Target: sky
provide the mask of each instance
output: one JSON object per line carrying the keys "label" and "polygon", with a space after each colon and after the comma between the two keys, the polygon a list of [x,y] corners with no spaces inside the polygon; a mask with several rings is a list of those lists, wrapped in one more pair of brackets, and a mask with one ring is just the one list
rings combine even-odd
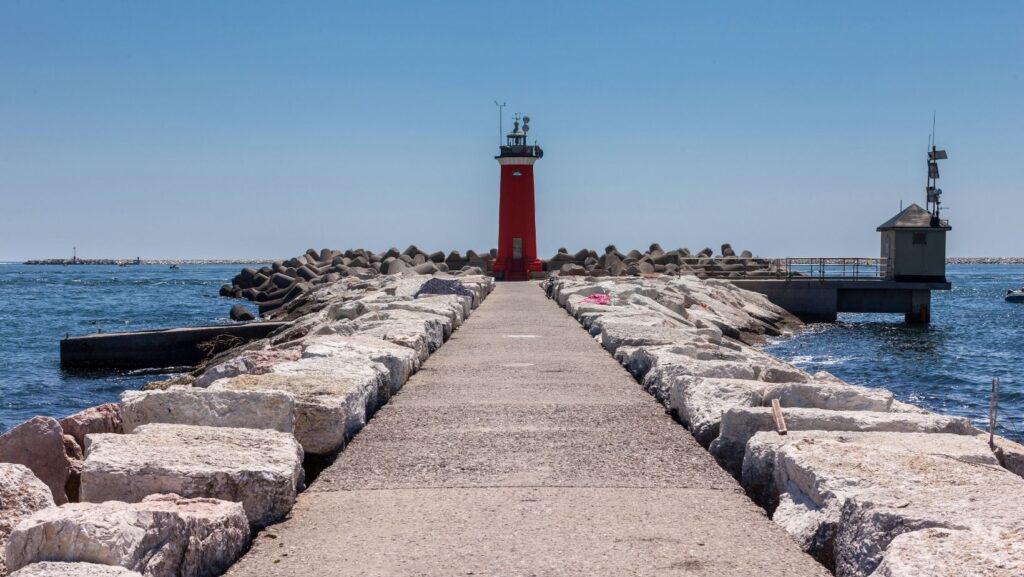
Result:
{"label": "sky", "polygon": [[623,251],[657,242],[667,248],[731,245],[764,256],[877,256],[880,247],[876,227],[911,202],[924,203],[925,154],[935,112],[938,144],[950,154],[941,167],[951,256],[1024,256],[1019,240],[1024,193],[1024,2],[965,2],[568,2],[65,2],[0,0],[0,261],[69,256],[74,245],[82,258],[279,258],[314,248],[417,246],[425,250],[487,249],[496,245],[499,173],[497,100],[505,102],[505,129],[514,111],[531,115],[531,133],[546,152],[536,167],[538,245],[541,255],[616,244]]}

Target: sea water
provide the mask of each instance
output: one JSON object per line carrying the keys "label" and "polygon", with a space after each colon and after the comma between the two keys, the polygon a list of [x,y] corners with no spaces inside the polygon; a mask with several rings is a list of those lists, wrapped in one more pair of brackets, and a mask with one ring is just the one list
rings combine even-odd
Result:
{"label": "sea water", "polygon": [[1000,387],[997,419],[1000,433],[1017,440],[1024,439],[1024,305],[1004,302],[1005,292],[1024,285],[1024,265],[949,265],[946,276],[953,284],[953,290],[932,292],[931,325],[909,326],[902,323],[902,315],[872,314],[841,314],[837,323],[808,325],[794,337],[773,339],[763,350],[811,372],[822,370],[829,371],[849,383],[889,389],[899,399],[939,413],[967,417],[977,426],[987,430],[992,379],[999,378]]}
{"label": "sea water", "polygon": [[[240,265],[183,265],[176,271],[164,266],[33,266],[0,263],[0,432],[35,415],[62,417],[89,406],[116,400],[121,392],[167,376],[150,371],[106,372],[65,371],[59,366],[59,340],[66,335],[225,323],[230,306],[241,301],[218,296],[218,289],[239,271]],[[842,315],[838,323],[808,325],[794,336],[774,340],[763,347],[767,352],[810,371],[827,370],[850,383],[887,388],[898,398],[940,413],[966,416],[979,426],[986,426],[991,379],[1000,378],[999,417],[1001,433],[1024,441],[1024,305],[1003,302],[1004,291],[1024,285],[1024,265],[953,265],[946,268],[954,290],[933,293],[931,326],[913,328],[902,324],[902,315]]]}
{"label": "sea water", "polygon": [[241,269],[241,265],[181,265],[175,271],[164,265],[100,266],[96,265],[61,266],[57,265],[28,266],[20,264],[0,264],[0,432],[35,415],[62,417],[93,405],[117,400],[121,392],[167,376],[153,371],[64,371],[59,364],[59,341],[66,335],[83,335],[99,331],[110,332],[227,323],[229,307],[242,301],[220,297],[217,291]]}

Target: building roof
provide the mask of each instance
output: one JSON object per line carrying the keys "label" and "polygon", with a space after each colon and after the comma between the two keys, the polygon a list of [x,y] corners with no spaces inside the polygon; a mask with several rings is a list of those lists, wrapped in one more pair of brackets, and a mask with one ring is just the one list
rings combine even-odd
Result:
{"label": "building roof", "polygon": [[932,225],[932,215],[925,209],[914,203],[878,227],[877,231],[896,229],[927,229],[940,228],[946,230],[951,228],[943,221],[936,226]]}

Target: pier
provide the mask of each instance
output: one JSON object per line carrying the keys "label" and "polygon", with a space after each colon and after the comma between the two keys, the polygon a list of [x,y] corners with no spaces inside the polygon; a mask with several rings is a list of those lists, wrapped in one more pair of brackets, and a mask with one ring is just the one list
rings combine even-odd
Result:
{"label": "pier", "polygon": [[829,574],[745,496],[739,486],[581,327],[532,283],[503,283],[337,458],[298,499],[289,519],[257,536],[252,549],[226,574],[233,577],[311,575],[700,575],[825,576]]}
{"label": "pier", "polygon": [[284,322],[255,322],[249,323],[143,331],[110,333],[97,333],[79,336],[70,336],[60,341],[60,366],[67,368],[108,369],[123,369],[156,368],[178,366],[193,366],[228,346],[233,346],[264,337],[290,323]]}

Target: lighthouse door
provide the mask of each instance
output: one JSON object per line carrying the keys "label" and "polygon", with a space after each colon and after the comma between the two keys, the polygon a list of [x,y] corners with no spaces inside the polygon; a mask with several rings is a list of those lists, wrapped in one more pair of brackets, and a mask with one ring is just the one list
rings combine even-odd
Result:
{"label": "lighthouse door", "polygon": [[520,237],[514,237],[512,240],[512,257],[510,265],[508,268],[506,279],[510,280],[527,280],[527,276],[523,258],[523,239]]}

